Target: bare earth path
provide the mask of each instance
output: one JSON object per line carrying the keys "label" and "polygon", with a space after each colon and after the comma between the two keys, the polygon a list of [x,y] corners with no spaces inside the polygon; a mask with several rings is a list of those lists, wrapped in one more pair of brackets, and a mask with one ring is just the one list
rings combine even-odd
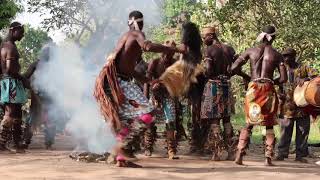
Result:
{"label": "bare earth path", "polygon": [[[141,169],[128,169],[118,168],[101,163],[86,163],[73,161],[68,156],[72,148],[72,144],[68,138],[60,136],[58,138],[55,151],[47,151],[42,148],[42,136],[37,136],[30,150],[25,154],[20,155],[12,154],[0,154],[0,180],[18,179],[29,180],[57,180],[64,179],[68,180],[97,179],[114,179],[137,180],[155,179],[159,180],[184,179],[199,179],[203,180],[208,179],[231,179],[262,180],[267,179],[272,180],[285,179],[292,180],[296,179],[303,180],[315,180],[320,179],[320,167],[314,164],[315,159],[309,159],[310,164],[303,164],[294,162],[292,156],[287,162],[274,162],[278,165],[275,167],[264,167],[261,147],[257,146],[253,148],[245,160],[246,166],[238,166],[231,162],[224,161],[220,162],[214,162],[208,161],[209,157],[185,156],[180,156],[182,159],[175,161],[169,161],[164,158],[164,149],[158,149],[154,157],[150,158],[146,158],[142,155],[138,156],[141,160],[137,162],[145,167]],[[187,148],[182,144],[180,154],[184,154]]]}

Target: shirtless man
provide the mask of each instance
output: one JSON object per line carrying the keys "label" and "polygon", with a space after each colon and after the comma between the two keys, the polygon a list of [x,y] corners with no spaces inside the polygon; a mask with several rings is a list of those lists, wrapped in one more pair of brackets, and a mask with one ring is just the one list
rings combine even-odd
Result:
{"label": "shirtless man", "polygon": [[[207,66],[206,77],[208,79],[202,96],[201,109],[201,121],[207,121],[209,127],[207,141],[209,149],[213,154],[212,160],[219,161],[222,154],[222,150],[226,147],[228,154],[227,160],[234,160],[235,148],[234,134],[232,125],[230,121],[231,109],[231,86],[230,81],[231,75],[229,72],[231,65],[235,58],[235,51],[232,47],[220,42],[217,36],[217,29],[214,27],[208,27],[203,29],[204,42],[207,46],[205,53],[205,61]],[[220,122],[221,118],[223,122],[224,132],[224,136],[222,137]]]}
{"label": "shirtless man", "polygon": [[[232,66],[231,71],[237,73],[244,64],[250,59],[251,81],[249,84],[245,100],[245,111],[247,126],[241,130],[237,153],[235,163],[241,165],[243,164],[243,157],[245,154],[245,148],[247,147],[252,129],[254,125],[259,125],[266,126],[265,158],[266,156],[265,165],[269,166],[273,166],[271,159],[274,155],[275,136],[273,127],[276,123],[275,119],[277,114],[278,106],[278,98],[275,90],[274,85],[279,85],[287,81],[287,72],[283,62],[283,58],[281,54],[271,46],[276,36],[276,31],[274,26],[267,26],[263,28],[263,32],[259,35],[257,39],[261,44],[256,47],[246,50],[235,62]],[[277,68],[281,77],[274,79],[274,73]]]}
{"label": "shirtless man", "polygon": [[13,129],[13,140],[16,148],[16,152],[21,153],[25,151],[21,143],[22,141],[22,105],[27,102],[27,96],[25,90],[26,85],[27,87],[27,81],[21,76],[20,72],[19,53],[15,43],[16,41],[20,41],[24,35],[24,29],[22,25],[17,22],[13,22],[10,26],[8,36],[3,42],[1,46],[1,69],[2,71],[0,83],[1,89],[1,97],[0,101],[4,106],[5,114],[1,122],[0,131],[0,150],[9,150],[6,146],[10,133],[11,129]]}
{"label": "shirtless man", "polygon": [[[177,159],[176,154],[177,149],[176,130],[176,125],[177,111],[176,106],[177,100],[169,97],[165,97],[163,96],[160,101],[160,102],[155,99],[153,101],[159,106],[163,109],[166,120],[166,131],[168,154],[169,159]],[[147,77],[154,80],[160,78],[160,76],[164,73],[167,68],[176,62],[176,59],[173,58],[174,54],[175,53],[163,53],[161,57],[152,61],[149,66],[148,69],[147,73]],[[146,150],[145,154],[148,156],[151,156],[153,148],[152,149],[153,141],[150,142],[146,142],[145,145],[147,145],[145,149]],[[171,47],[176,47],[175,41],[171,41],[169,40],[165,42],[165,45]],[[146,90],[146,94],[149,94],[149,86],[144,89]],[[146,137],[147,139],[154,140],[154,138],[150,138]],[[148,133],[151,134],[153,133]]]}
{"label": "shirtless man", "polygon": [[122,36],[116,47],[114,52],[108,57],[108,61],[98,76],[96,83],[94,95],[100,105],[102,114],[110,123],[114,131],[117,135],[118,145],[115,149],[117,156],[117,165],[120,167],[141,167],[131,162],[130,162],[126,152],[128,147],[132,147],[134,137],[141,136],[146,128],[146,125],[150,125],[153,121],[152,114],[154,108],[149,102],[138,85],[132,82],[133,78],[143,83],[147,83],[151,80],[144,75],[135,71],[135,67],[142,59],[141,54],[142,56],[143,51],[168,53],[179,52],[177,48],[168,47],[159,44],[155,44],[145,39],[145,35],[142,31],[143,25],[143,14],[138,11],[134,11],[129,14],[128,23],[130,30]]}
{"label": "shirtless man", "polygon": [[[56,130],[56,124],[53,120],[49,118],[49,107],[53,101],[52,98],[48,96],[45,92],[38,89],[34,89],[32,86],[30,93],[31,95],[30,118],[30,122],[26,124],[25,130],[25,134],[24,141],[26,149],[31,142],[31,140],[33,135],[32,128],[33,127],[43,122],[45,129],[44,127],[44,132],[45,144],[47,150],[52,150],[52,146],[55,142]],[[32,82],[34,79],[34,72],[39,68],[46,65],[50,59],[50,52],[56,45],[49,43],[42,48],[39,56],[38,60],[31,64],[28,69],[23,75],[24,77],[28,79]]]}

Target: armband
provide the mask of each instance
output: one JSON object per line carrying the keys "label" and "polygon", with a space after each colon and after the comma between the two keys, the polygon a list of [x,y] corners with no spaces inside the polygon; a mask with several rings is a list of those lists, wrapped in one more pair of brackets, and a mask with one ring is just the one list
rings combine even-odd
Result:
{"label": "armband", "polygon": [[149,49],[150,48],[150,44],[153,42],[149,41],[144,41],[142,48],[143,51],[144,49],[144,51]]}

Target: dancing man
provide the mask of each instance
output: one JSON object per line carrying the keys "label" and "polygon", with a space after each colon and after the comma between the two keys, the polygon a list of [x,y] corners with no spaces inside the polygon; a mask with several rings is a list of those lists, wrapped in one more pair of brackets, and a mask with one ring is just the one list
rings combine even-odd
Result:
{"label": "dancing man", "polygon": [[153,115],[154,107],[150,104],[148,100],[144,95],[140,87],[131,80],[135,79],[143,83],[149,83],[150,79],[135,71],[135,67],[142,59],[141,54],[142,56],[143,51],[169,53],[178,52],[178,49],[157,44],[147,41],[143,32],[143,14],[138,11],[134,11],[129,14],[128,23],[130,30],[123,35],[116,46],[115,50],[108,58],[106,65],[104,66],[97,79],[94,94],[101,108],[102,113],[111,125],[116,134],[119,142],[116,149],[117,157],[117,166],[122,167],[141,167],[129,161],[129,157],[127,154],[128,149],[132,147],[135,136],[142,136],[142,134],[146,128],[146,125],[150,125],[153,120]]}
{"label": "dancing man", "polygon": [[[231,67],[232,72],[239,73],[241,67],[250,59],[251,81],[249,84],[245,99],[245,113],[247,126],[241,130],[236,157],[235,163],[241,165],[243,164],[243,157],[245,154],[245,149],[248,145],[249,140],[253,126],[258,125],[266,126],[266,131],[265,154],[266,160],[265,164],[269,166],[273,165],[271,159],[274,154],[275,136],[273,127],[276,123],[276,118],[278,107],[278,98],[274,86],[281,84],[287,81],[287,72],[284,64],[282,55],[271,46],[276,36],[276,31],[274,26],[267,26],[263,28],[263,32],[259,35],[257,39],[261,44],[256,47],[248,49],[241,55],[239,57]],[[276,69],[278,69],[280,74],[279,78],[274,79],[273,75]]]}
{"label": "dancing man", "polygon": [[[207,138],[209,149],[213,153],[212,160],[217,161],[221,160],[222,150],[226,147],[228,154],[227,160],[234,160],[235,149],[236,143],[234,137],[233,128],[230,121],[231,109],[231,85],[230,81],[231,75],[228,70],[231,68],[232,63],[235,59],[235,52],[232,47],[220,42],[217,36],[217,27],[208,27],[203,30],[204,42],[207,46],[205,53],[205,62],[207,66],[206,77],[208,79],[203,93],[201,105],[201,121],[208,121],[208,130],[206,134],[208,134]],[[224,129],[223,136],[221,131],[220,122],[222,120]]]}
{"label": "dancing man", "polygon": [[[169,96],[161,96],[159,100],[152,98],[156,105],[163,109],[166,120],[166,136],[167,140],[168,155],[169,159],[176,159],[179,158],[175,156],[177,151],[176,127],[177,113],[176,104],[178,103],[176,99],[172,98]],[[149,65],[147,73],[147,77],[153,80],[158,79],[165,71],[169,67],[177,61],[174,58],[174,53],[163,53],[161,57],[152,61]],[[155,139],[153,130],[156,128],[150,127],[145,137],[145,153],[147,156],[151,156],[153,149],[153,144]],[[171,47],[176,47],[175,41],[167,40],[164,45]],[[149,95],[149,87],[146,87],[146,94]]]}

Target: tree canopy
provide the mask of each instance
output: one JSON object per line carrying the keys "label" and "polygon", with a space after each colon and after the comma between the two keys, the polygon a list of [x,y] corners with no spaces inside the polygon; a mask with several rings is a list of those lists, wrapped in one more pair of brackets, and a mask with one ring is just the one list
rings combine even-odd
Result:
{"label": "tree canopy", "polygon": [[52,41],[53,40],[49,37],[47,32],[42,30],[38,28],[38,29],[33,28],[26,24],[25,29],[25,35],[23,39],[19,42],[17,44],[18,49],[20,54],[22,69],[24,72],[28,67],[29,65],[37,60],[39,53],[42,47],[47,43]]}
{"label": "tree canopy", "polygon": [[11,0],[0,0],[0,30],[9,25],[13,17],[15,17],[16,13],[19,12],[20,8],[19,7],[16,3],[15,1]]}

